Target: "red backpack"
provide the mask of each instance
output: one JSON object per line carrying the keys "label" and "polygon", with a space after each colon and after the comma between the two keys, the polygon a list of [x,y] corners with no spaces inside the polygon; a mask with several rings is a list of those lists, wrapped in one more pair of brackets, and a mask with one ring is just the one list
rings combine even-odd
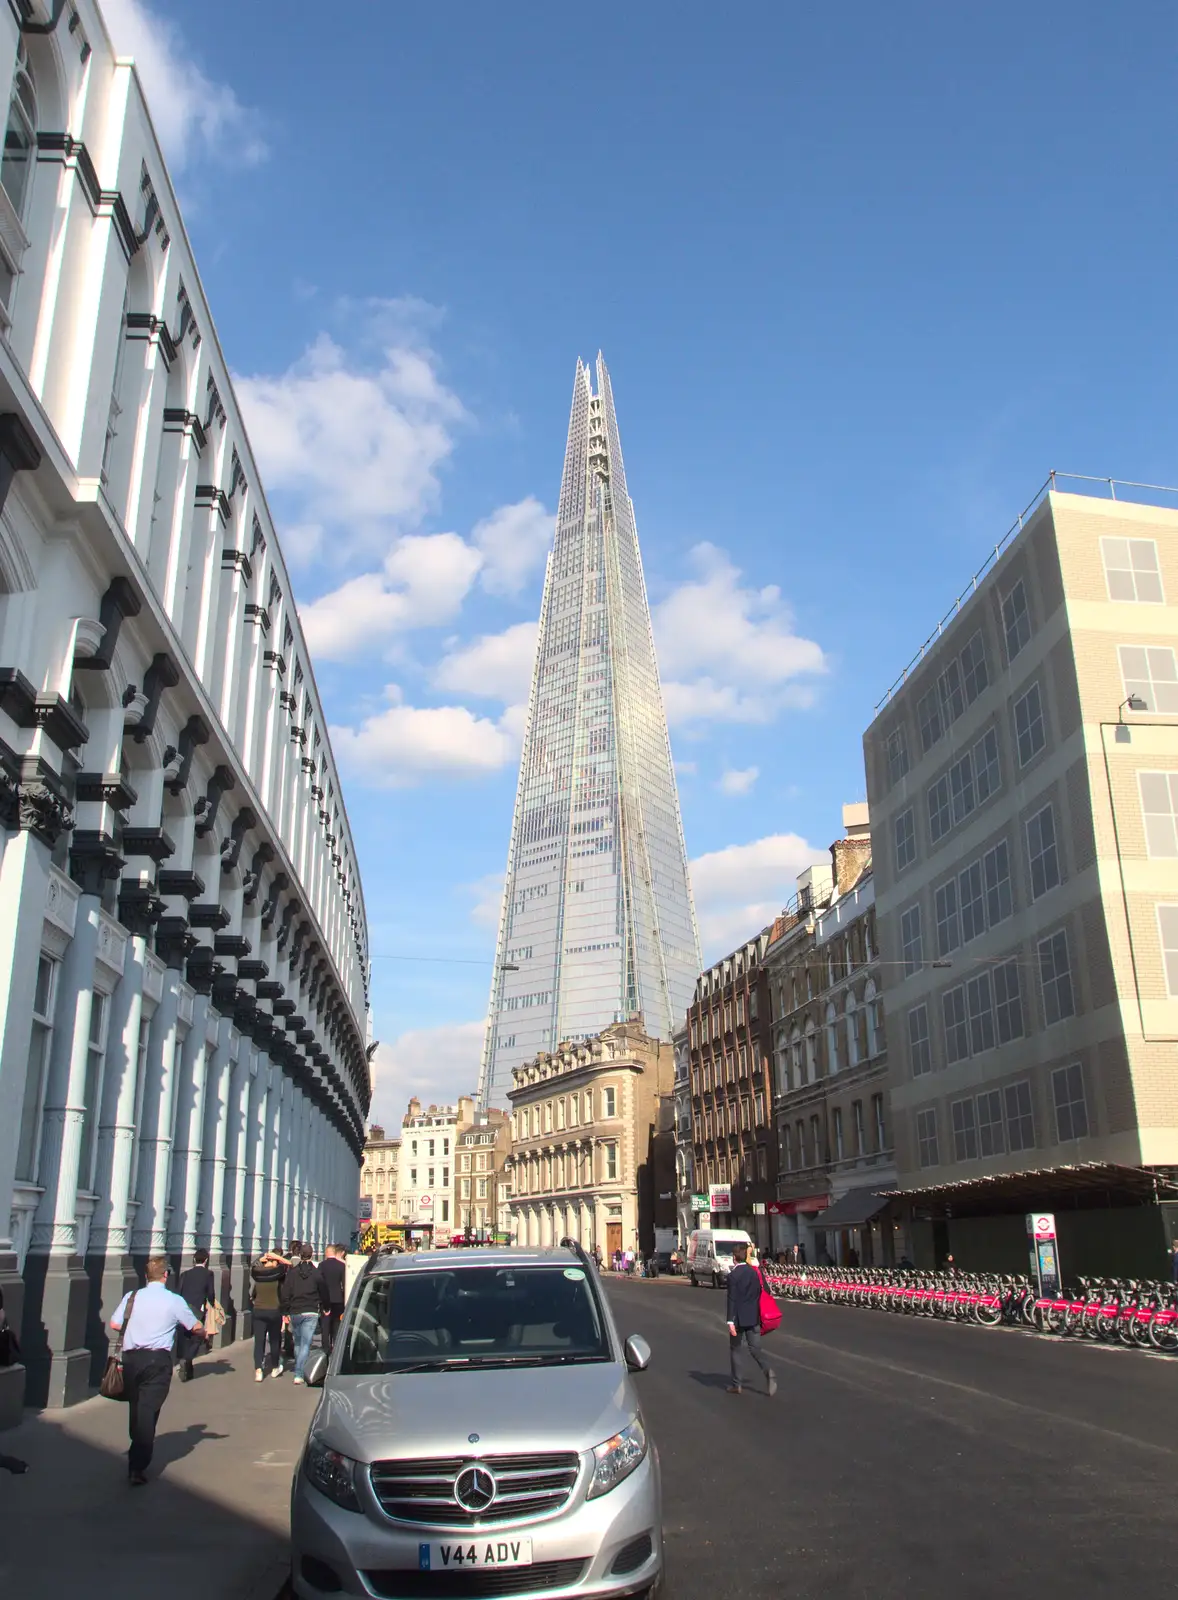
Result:
{"label": "red backpack", "polygon": [[760,1329],[762,1334],[772,1332],[778,1328],[782,1320],[782,1313],[777,1303],[766,1287],[762,1271],[759,1265],[756,1270],[761,1286],[759,1302],[759,1313]]}

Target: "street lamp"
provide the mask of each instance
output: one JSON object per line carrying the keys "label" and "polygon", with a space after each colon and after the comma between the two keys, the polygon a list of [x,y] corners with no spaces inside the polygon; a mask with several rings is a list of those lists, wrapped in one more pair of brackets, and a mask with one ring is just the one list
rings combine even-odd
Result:
{"label": "street lamp", "polygon": [[1127,708],[1130,712],[1142,712],[1150,710],[1144,699],[1135,694],[1130,694],[1118,707],[1118,719],[1122,724],[1124,720],[1124,712]]}

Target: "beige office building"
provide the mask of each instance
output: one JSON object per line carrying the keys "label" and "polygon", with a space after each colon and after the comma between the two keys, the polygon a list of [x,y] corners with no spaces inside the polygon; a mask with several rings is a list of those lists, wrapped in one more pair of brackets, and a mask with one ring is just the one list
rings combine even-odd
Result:
{"label": "beige office building", "polygon": [[563,1237],[576,1238],[587,1250],[598,1246],[607,1258],[617,1249],[654,1248],[653,1152],[660,1096],[673,1092],[673,1044],[647,1036],[640,1017],[610,1026],[590,1039],[539,1055],[513,1070],[510,1097],[513,1118],[512,1195],[510,1203],[516,1244],[553,1245]]}
{"label": "beige office building", "polygon": [[[1022,1210],[1041,1205],[1066,1213],[1073,1263],[1161,1259],[1162,1212],[1108,1215],[1141,1195],[1142,1176],[1095,1168],[1178,1168],[1178,511],[1052,490],[1044,494],[884,703],[864,737],[897,1164],[901,1185],[942,1222],[941,1251],[975,1237],[980,1256],[1008,1253],[1022,1237]],[[951,1227],[952,1219],[987,1211],[1001,1214],[1001,1227]],[[1034,1172],[1034,1181],[995,1176]]]}
{"label": "beige office building", "polygon": [[398,1179],[400,1139],[386,1137],[385,1128],[374,1124],[368,1130],[363,1152],[360,1179],[361,1198],[369,1202],[370,1220],[379,1223],[395,1222],[399,1218],[398,1195]]}

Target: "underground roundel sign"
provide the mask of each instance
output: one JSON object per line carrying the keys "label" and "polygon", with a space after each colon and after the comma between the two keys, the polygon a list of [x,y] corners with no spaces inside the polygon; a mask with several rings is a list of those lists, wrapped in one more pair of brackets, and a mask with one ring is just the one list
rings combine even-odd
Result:
{"label": "underground roundel sign", "polygon": [[1051,1237],[1055,1231],[1053,1214],[1037,1214],[1035,1218],[1035,1233],[1037,1237]]}

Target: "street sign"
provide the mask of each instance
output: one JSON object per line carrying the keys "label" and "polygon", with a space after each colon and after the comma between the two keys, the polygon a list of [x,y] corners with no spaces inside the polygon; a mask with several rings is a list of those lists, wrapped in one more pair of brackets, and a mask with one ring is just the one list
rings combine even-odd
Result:
{"label": "street sign", "polygon": [[420,1196],[417,1203],[419,1212],[426,1213],[432,1211],[433,1203],[433,1196],[427,1193]]}
{"label": "street sign", "polygon": [[754,1215],[766,1215],[766,1204],[763,1202],[755,1202],[752,1209]]}
{"label": "street sign", "polygon": [[372,1199],[369,1197],[360,1197],[357,1216],[359,1221],[370,1221],[372,1217]]}
{"label": "street sign", "polygon": [[696,1193],[691,1196],[691,1209],[694,1213],[709,1210],[708,1195]]}
{"label": "street sign", "polygon": [[1034,1212],[1026,1215],[1026,1224],[1030,1251],[1031,1269],[1038,1285],[1040,1298],[1057,1298],[1061,1292],[1062,1278],[1054,1213]]}
{"label": "street sign", "polygon": [[731,1212],[731,1191],[727,1185],[710,1185],[708,1198],[709,1202],[708,1209],[713,1212]]}

